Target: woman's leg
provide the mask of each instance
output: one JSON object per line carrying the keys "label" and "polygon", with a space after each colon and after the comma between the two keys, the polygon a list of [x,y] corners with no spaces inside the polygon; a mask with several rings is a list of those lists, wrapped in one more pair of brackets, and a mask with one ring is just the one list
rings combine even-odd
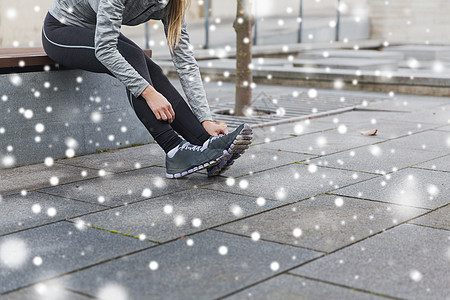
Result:
{"label": "woman's leg", "polygon": [[[105,73],[113,76],[106,67],[101,64],[95,56],[94,39],[95,30],[72,26],[67,26],[61,23],[48,13],[44,23],[43,32],[43,45],[46,52],[50,58],[62,65],[72,68],[81,69],[98,73]],[[157,142],[162,147],[166,153],[178,145],[182,141],[167,121],[158,121],[143,97],[132,97],[132,105],[137,116]],[[145,55],[143,51],[119,39],[117,46],[118,50],[135,69],[142,76],[151,84],[153,84],[147,65]]]}
{"label": "woman's leg", "polygon": [[153,86],[170,101],[177,99],[174,107],[175,115],[175,119],[171,126],[186,140],[193,144],[202,145],[205,141],[211,137],[206,131],[178,91],[170,82],[160,67],[148,57],[146,58],[148,69],[153,80]]}
{"label": "woman's leg", "polygon": [[[154,62],[146,55],[145,56],[148,70],[153,83],[153,87],[165,97],[166,97],[171,104],[175,112],[175,117],[174,121],[171,125],[175,131],[181,135],[185,139],[191,143],[197,145],[202,145],[210,136],[203,127],[183,98],[174,86],[170,82],[159,65]],[[140,50],[140,47],[122,34],[118,38]],[[131,93],[128,93],[129,98],[134,97]]]}

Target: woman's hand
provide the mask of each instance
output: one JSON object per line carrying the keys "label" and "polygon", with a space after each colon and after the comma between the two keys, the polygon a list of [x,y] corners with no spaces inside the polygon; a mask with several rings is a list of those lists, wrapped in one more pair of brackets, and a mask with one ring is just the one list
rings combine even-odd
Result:
{"label": "woman's hand", "polygon": [[163,95],[158,92],[150,85],[143,91],[141,95],[146,101],[148,105],[158,120],[169,121],[167,122],[172,123],[175,117],[175,113],[171,105],[167,99]]}
{"label": "woman's hand", "polygon": [[203,121],[202,124],[205,130],[212,136],[217,136],[220,134],[226,134],[228,133],[228,129],[226,124],[224,123],[220,124],[212,121],[206,120],[207,121]]}

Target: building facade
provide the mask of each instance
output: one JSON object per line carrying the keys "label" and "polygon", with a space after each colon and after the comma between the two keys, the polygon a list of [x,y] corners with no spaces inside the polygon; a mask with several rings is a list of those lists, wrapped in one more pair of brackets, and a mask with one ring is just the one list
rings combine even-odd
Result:
{"label": "building facade", "polygon": [[424,44],[429,43],[437,44],[450,42],[450,38],[448,33],[450,28],[450,20],[449,16],[450,6],[450,1],[446,0],[367,0],[369,14],[371,21],[371,37],[374,39],[381,39],[389,41],[403,42]]}

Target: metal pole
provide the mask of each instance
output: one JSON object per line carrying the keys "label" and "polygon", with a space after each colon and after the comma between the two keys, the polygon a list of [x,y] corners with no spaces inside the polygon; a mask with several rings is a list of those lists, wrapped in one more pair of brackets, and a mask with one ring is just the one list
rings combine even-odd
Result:
{"label": "metal pole", "polygon": [[145,49],[149,49],[150,37],[150,26],[149,22],[146,22],[145,25]]}
{"label": "metal pole", "polygon": [[209,36],[210,18],[210,0],[206,0],[205,3],[205,47],[203,48],[208,49],[209,47]]}
{"label": "metal pole", "polygon": [[298,38],[298,43],[301,43],[302,41],[302,33],[303,15],[303,0],[300,0],[299,17],[299,21]]}
{"label": "metal pole", "polygon": [[337,0],[337,16],[336,25],[335,40],[338,41],[339,41],[340,22],[341,17],[340,12],[340,4],[341,0]]}
{"label": "metal pole", "polygon": [[257,32],[258,34],[257,28],[258,16],[257,11],[258,7],[257,4],[257,0],[254,0],[254,18],[254,30],[253,41],[253,45],[256,45],[257,43]]}

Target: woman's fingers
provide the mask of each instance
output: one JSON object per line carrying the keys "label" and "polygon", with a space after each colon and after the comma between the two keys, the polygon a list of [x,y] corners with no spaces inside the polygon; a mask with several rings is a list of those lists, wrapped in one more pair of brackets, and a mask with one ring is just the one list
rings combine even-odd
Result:
{"label": "woman's fingers", "polygon": [[223,129],[222,130],[223,134],[228,134],[229,133],[227,125],[223,125]]}
{"label": "woman's fingers", "polygon": [[161,94],[155,91],[155,92],[151,94],[151,97],[147,97],[150,99],[145,98],[147,102],[148,105],[154,114],[157,120],[162,121],[166,121],[170,123],[172,123],[175,117],[175,113],[171,105],[167,99]]}
{"label": "woman's fingers", "polygon": [[155,117],[160,121],[167,121],[170,123],[172,123],[174,119],[174,113],[169,110],[160,109],[155,112]]}
{"label": "woman's fingers", "polygon": [[170,123],[172,123],[174,119],[174,115],[173,110],[172,112],[170,108],[172,107],[168,107],[164,112],[167,117],[167,121]]}
{"label": "woman's fingers", "polygon": [[165,112],[163,111],[161,111],[159,112],[161,116],[161,120],[166,121],[168,120],[168,118]]}
{"label": "woman's fingers", "polygon": [[218,134],[228,134],[228,130],[226,125],[219,125],[217,131]]}
{"label": "woman's fingers", "polygon": [[167,117],[167,121],[168,123],[172,123],[173,122],[173,118],[169,111],[166,111],[165,113]]}
{"label": "woman's fingers", "polygon": [[160,113],[158,111],[154,111],[155,116],[157,120],[162,120],[161,117]]}

